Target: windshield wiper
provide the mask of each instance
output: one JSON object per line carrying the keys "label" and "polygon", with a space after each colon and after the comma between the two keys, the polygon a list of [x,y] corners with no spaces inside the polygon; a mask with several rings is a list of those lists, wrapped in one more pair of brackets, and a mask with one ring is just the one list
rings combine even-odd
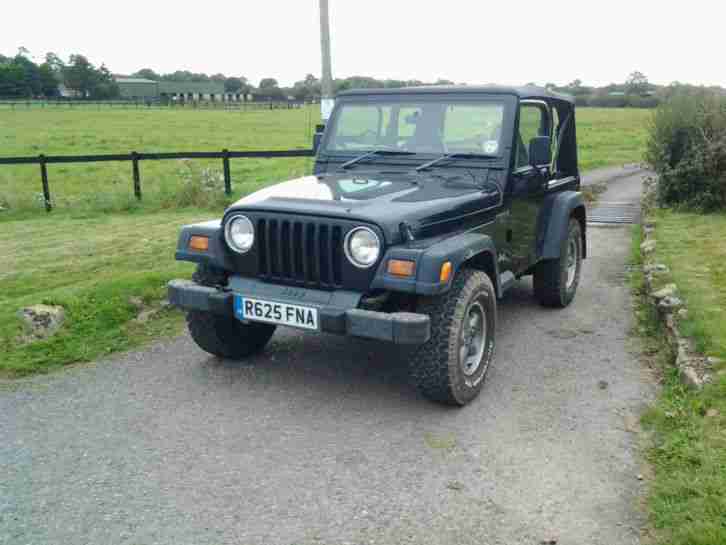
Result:
{"label": "windshield wiper", "polygon": [[400,150],[376,149],[361,155],[350,160],[342,164],[339,168],[347,169],[360,162],[364,160],[373,156],[380,155],[415,155],[415,152],[406,151]]}
{"label": "windshield wiper", "polygon": [[459,153],[449,153],[427,162],[420,165],[415,168],[415,172],[420,172],[447,160],[460,159],[460,158],[483,159],[495,159],[497,156],[478,153],[473,153],[461,152]]}

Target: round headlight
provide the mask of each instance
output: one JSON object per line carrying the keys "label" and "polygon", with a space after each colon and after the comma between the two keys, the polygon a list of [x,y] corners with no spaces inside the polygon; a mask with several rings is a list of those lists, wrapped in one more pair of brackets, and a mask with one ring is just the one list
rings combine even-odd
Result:
{"label": "round headlight", "polygon": [[233,251],[240,253],[245,253],[249,251],[254,242],[254,228],[251,221],[245,216],[239,215],[231,218],[227,223],[225,229],[225,238],[228,245]]}
{"label": "round headlight", "polygon": [[357,267],[362,268],[366,268],[370,267],[376,263],[380,255],[381,249],[381,244],[377,235],[370,229],[366,227],[359,227],[349,232],[345,239],[344,246],[346,255],[350,262]]}

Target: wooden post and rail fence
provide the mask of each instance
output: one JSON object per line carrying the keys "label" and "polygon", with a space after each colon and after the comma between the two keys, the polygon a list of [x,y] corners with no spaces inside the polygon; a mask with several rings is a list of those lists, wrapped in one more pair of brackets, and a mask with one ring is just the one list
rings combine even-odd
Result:
{"label": "wooden post and rail fence", "polygon": [[269,151],[232,151],[225,149],[220,152],[177,152],[143,153],[133,152],[126,154],[109,154],[74,156],[48,156],[44,155],[20,157],[0,157],[0,165],[21,165],[36,164],[40,166],[41,182],[46,211],[50,212],[53,207],[47,165],[65,163],[118,162],[132,162],[133,187],[134,195],[138,200],[142,200],[142,188],[140,167],[139,163],[143,161],[158,160],[203,159],[222,159],[225,192],[228,196],[232,192],[230,168],[230,160],[244,158],[264,158],[268,159],[314,157],[316,152],[311,149]]}

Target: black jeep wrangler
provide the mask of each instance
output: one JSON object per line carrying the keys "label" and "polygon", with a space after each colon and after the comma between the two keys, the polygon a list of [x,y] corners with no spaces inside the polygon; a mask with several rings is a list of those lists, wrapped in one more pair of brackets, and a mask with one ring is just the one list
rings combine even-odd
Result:
{"label": "black jeep wrangler", "polygon": [[574,298],[586,249],[586,212],[580,189],[573,99],[538,88],[472,87],[467,86],[351,91],[339,95],[327,127],[316,139],[317,157],[313,175],[267,187],[233,204],[220,220],[183,227],[175,258],[199,263],[192,282],[176,280],[169,284],[169,300],[188,311],[188,326],[194,341],[205,351],[225,358],[242,359],[263,349],[278,325],[414,345],[409,366],[414,383],[428,399],[462,406],[477,396],[494,355],[498,299],[522,276],[533,275],[534,294],[542,305],[565,308]]}

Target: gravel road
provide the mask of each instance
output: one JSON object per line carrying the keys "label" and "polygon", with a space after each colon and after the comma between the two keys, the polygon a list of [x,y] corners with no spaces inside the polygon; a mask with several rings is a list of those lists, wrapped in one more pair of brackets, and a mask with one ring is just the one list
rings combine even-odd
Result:
{"label": "gravel road", "polygon": [[[140,351],[34,378],[0,385],[0,544],[229,544],[255,545],[362,544],[538,544],[553,538],[559,545],[638,544],[641,524],[637,416],[654,392],[629,335],[632,305],[625,279],[630,227],[589,228],[590,253],[575,303],[565,310],[544,310],[533,301],[530,280],[522,280],[500,304],[497,356],[479,399],[463,409],[444,408],[422,400],[408,383],[402,350],[378,343],[279,331],[266,352],[243,366],[206,356],[185,336]],[[642,175],[633,174],[610,185],[608,200],[636,196]]]}

